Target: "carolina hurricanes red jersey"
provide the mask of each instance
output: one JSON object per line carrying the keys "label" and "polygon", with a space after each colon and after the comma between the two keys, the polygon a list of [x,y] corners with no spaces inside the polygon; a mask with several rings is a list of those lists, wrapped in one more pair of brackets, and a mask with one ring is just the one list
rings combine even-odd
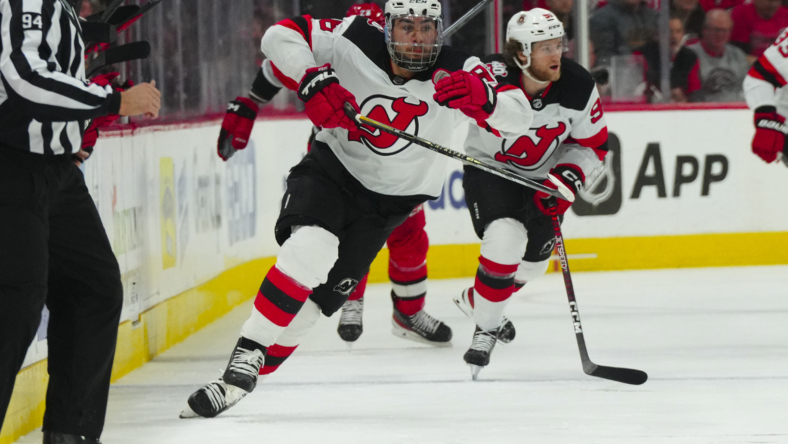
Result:
{"label": "carolina hurricanes red jersey", "polygon": [[[463,69],[479,76],[494,86],[495,82],[481,59],[444,46],[434,66],[409,80],[393,75],[389,55],[382,27],[363,17],[353,17],[342,20],[315,20],[306,16],[283,21],[268,30],[262,39],[262,50],[272,60],[275,74],[285,86],[295,90],[306,69],[329,63],[335,70],[341,85],[354,95],[363,115],[439,144],[449,146],[457,119],[471,120],[459,111],[440,106],[433,100],[434,88],[432,77],[438,69],[453,71]],[[385,195],[437,197],[441,192],[450,159],[385,133],[365,127],[352,132],[339,128],[321,130],[316,137],[318,141],[327,143],[349,172],[369,190]],[[521,90],[498,93],[495,110],[483,124],[486,130],[513,136],[529,126],[532,116],[529,103]]]}
{"label": "carolina hurricanes red jersey", "polygon": [[787,100],[782,89],[786,84],[788,77],[788,28],[781,35],[774,44],[767,48],[762,55],[758,58],[749,71],[743,83],[743,87],[747,104],[752,110],[764,106],[776,106],[782,115],[785,116]]}
{"label": "carolina hurricanes red jersey", "polygon": [[[607,129],[603,111],[596,86],[589,73],[579,65],[569,59],[561,58],[561,79],[548,85],[547,89],[538,97],[529,97],[533,113],[532,123],[513,137],[499,138],[471,126],[465,146],[467,154],[485,162],[504,168],[533,179],[545,179],[551,168],[563,163],[577,166],[587,178],[600,164],[607,151]],[[502,55],[498,54],[483,58],[498,82],[498,91],[523,90],[521,83],[521,69],[506,66]]]}

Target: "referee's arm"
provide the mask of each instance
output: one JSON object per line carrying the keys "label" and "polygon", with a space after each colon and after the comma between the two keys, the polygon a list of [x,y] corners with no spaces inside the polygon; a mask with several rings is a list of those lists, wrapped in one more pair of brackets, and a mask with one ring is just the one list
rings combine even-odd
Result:
{"label": "referee's arm", "polygon": [[[8,0],[0,3],[3,7],[0,11],[0,77],[10,100],[19,107],[19,111],[39,121],[63,121],[86,120],[109,114],[118,114],[121,107],[121,93],[111,91],[111,87],[103,88],[97,85],[88,85],[74,76],[84,76],[81,40],[72,35],[64,35],[60,24],[52,20],[68,20],[67,12],[59,0]],[[59,68],[69,73],[59,72],[55,55],[64,50],[71,51],[72,57],[67,59],[71,66]]]}

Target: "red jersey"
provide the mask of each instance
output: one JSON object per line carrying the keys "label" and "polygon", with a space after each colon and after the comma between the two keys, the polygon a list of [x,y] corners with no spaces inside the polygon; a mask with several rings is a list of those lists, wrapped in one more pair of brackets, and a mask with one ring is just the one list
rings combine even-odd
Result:
{"label": "red jersey", "polygon": [[788,9],[784,7],[780,7],[770,20],[766,20],[760,17],[757,13],[754,5],[751,3],[747,4],[743,4],[734,8],[731,14],[734,24],[731,36],[731,42],[743,44],[747,46],[748,50],[748,54],[758,57],[763,54],[764,50],[771,45],[788,25]]}

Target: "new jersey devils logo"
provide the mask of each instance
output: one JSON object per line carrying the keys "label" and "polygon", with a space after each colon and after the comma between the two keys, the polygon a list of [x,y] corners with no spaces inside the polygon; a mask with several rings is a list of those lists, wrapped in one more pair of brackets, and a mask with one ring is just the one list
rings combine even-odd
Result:
{"label": "new jersey devils logo", "polygon": [[520,137],[512,143],[508,140],[502,141],[502,151],[495,154],[495,160],[526,170],[534,170],[539,168],[549,156],[545,154],[552,153],[560,144],[562,135],[566,132],[567,126],[564,122],[558,122],[558,126],[550,128],[546,125],[537,129],[535,133],[536,143],[529,134]]}
{"label": "new jersey devils logo", "polygon": [[[374,120],[415,135],[419,134],[419,122],[418,118],[427,114],[429,107],[426,102],[420,101],[416,104],[408,103],[404,97],[395,98],[379,95],[374,95],[366,99],[361,106],[361,114],[365,115]],[[349,132],[348,137],[349,141],[361,142],[378,155],[387,156],[396,154],[407,148],[411,143],[389,134],[362,124],[359,129]]]}

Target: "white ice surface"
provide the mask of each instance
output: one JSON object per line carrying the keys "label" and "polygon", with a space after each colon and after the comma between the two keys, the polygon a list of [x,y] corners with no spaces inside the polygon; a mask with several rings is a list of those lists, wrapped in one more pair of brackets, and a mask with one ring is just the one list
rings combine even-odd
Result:
{"label": "white ice surface", "polygon": [[[788,443],[788,266],[595,273],[577,273],[573,276],[591,359],[600,364],[638,368],[650,373],[647,384],[636,387],[590,377],[582,372],[560,274],[551,274],[525,287],[508,306],[507,314],[517,326],[517,336],[513,343],[496,347],[490,364],[473,383],[462,357],[470,342],[473,326],[451,302],[450,296],[472,282],[471,278],[430,282],[426,309],[454,328],[453,347],[440,349],[407,341],[390,335],[389,285],[369,285],[365,304],[364,333],[351,352],[335,333],[338,317],[323,319],[294,356],[243,401],[216,419],[177,419],[191,391],[220,375],[251,305],[247,303],[115,384],[111,390],[107,424],[102,439],[105,444],[156,443],[581,443],[620,444],[647,443]],[[40,431],[23,437],[19,443],[41,443]]]}

